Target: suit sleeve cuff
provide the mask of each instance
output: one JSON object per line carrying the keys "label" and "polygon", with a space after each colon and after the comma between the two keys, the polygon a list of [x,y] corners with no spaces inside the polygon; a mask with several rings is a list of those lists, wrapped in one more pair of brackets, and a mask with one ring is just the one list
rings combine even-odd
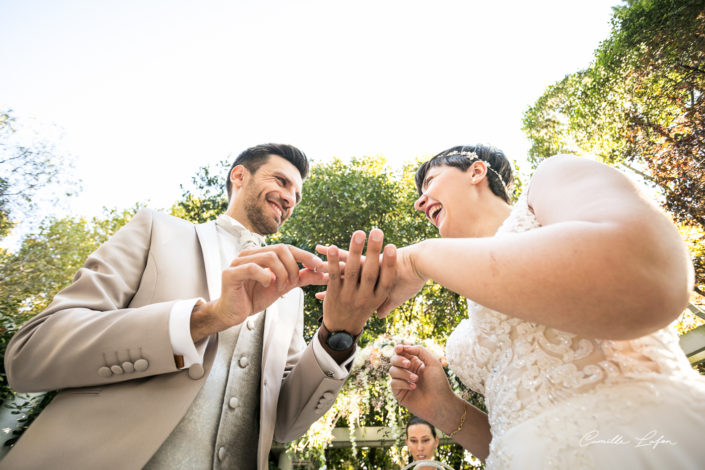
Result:
{"label": "suit sleeve cuff", "polygon": [[317,334],[315,334],[312,340],[312,344],[314,356],[322,370],[331,371],[333,374],[332,378],[340,380],[346,379],[349,374],[349,368],[355,356],[355,350],[343,363],[339,364],[332,358],[324,348],[319,339]]}
{"label": "suit sleeve cuff", "polygon": [[194,364],[202,364],[205,351],[209,339],[207,337],[196,345],[191,338],[190,325],[190,319],[194,306],[199,302],[204,302],[201,298],[193,299],[178,301],[172,306],[169,319],[169,334],[173,352],[176,357],[183,357],[183,362],[177,360],[177,364],[180,369],[187,368]]}

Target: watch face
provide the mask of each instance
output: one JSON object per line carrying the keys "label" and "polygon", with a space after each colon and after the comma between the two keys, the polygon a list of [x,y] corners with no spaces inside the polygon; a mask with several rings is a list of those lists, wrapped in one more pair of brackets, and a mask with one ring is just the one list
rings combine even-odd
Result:
{"label": "watch face", "polygon": [[353,336],[345,331],[339,331],[331,333],[331,334],[326,342],[331,349],[338,351],[342,351],[348,349],[352,346],[353,342]]}

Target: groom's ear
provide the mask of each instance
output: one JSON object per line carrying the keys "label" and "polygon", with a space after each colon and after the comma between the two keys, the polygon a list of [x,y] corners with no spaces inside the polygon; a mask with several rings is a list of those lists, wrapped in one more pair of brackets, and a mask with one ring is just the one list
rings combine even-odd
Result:
{"label": "groom's ear", "polygon": [[236,165],[231,171],[229,176],[231,184],[233,189],[241,189],[245,182],[250,172],[242,165]]}

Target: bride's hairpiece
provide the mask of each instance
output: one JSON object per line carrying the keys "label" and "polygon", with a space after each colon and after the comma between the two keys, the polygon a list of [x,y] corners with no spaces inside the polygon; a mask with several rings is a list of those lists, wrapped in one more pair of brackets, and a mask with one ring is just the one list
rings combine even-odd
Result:
{"label": "bride's hairpiece", "polygon": [[492,167],[490,162],[479,157],[475,152],[467,151],[459,151],[455,150],[443,155],[443,157],[459,156],[463,156],[468,157],[471,161],[478,160],[485,162],[487,164],[487,168],[496,175],[500,182],[504,190],[507,197],[510,197],[510,193],[506,184],[504,180],[500,174]]}

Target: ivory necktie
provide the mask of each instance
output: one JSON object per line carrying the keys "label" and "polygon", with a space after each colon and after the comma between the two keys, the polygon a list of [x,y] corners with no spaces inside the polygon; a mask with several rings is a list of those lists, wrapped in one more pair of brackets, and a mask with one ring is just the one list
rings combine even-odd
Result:
{"label": "ivory necktie", "polygon": [[261,238],[256,235],[243,227],[240,227],[239,234],[239,240],[242,251],[257,248],[261,246]]}

